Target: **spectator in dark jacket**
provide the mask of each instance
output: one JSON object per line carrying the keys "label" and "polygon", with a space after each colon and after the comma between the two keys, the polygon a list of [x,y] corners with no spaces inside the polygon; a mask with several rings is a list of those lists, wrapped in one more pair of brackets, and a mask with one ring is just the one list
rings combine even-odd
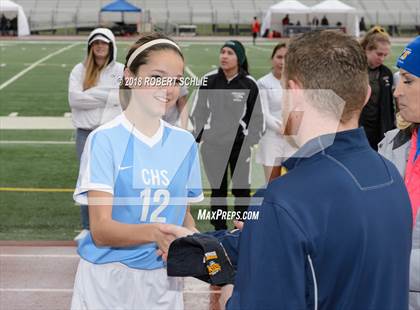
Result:
{"label": "spectator in dark jacket", "polygon": [[388,36],[383,29],[379,27],[375,27],[367,33],[360,43],[365,51],[367,57],[369,69],[369,82],[372,92],[368,102],[365,106],[360,117],[360,125],[364,127],[371,147],[376,150],[378,149],[377,145],[384,137],[385,132],[395,128],[395,112],[392,92],[393,80],[393,75],[390,69],[383,64],[385,59],[390,53],[391,44]]}
{"label": "spectator in dark jacket", "polygon": [[[193,105],[192,117],[196,139],[203,142],[201,149],[203,163],[212,191],[211,207],[213,211],[222,210],[227,210],[228,171],[230,166],[230,174],[232,178],[232,192],[235,197],[235,211],[243,212],[247,209],[250,193],[250,183],[251,147],[259,142],[264,126],[262,111],[257,83],[248,73],[248,65],[244,47],[239,41],[230,40],[226,42],[220,50],[220,67],[207,74],[207,85],[200,88]],[[218,218],[211,221],[216,230],[226,229],[226,219]]]}
{"label": "spectator in dark jacket", "polygon": [[366,26],[365,22],[364,17],[361,17],[359,24],[359,29],[361,33],[362,31],[364,35],[364,31],[365,33],[367,29]]}

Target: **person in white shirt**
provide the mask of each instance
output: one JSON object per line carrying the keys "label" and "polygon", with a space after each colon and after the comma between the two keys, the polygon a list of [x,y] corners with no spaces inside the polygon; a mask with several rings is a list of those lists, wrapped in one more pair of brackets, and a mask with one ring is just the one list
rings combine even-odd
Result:
{"label": "person in white shirt", "polygon": [[[91,131],[108,121],[114,118],[122,112],[119,100],[119,85],[123,75],[124,65],[116,61],[117,49],[114,35],[109,29],[103,28],[97,28],[90,33],[87,43],[87,55],[84,61],[76,65],[70,73],[69,84],[68,99],[72,114],[72,122],[76,130],[76,149],[79,162],[87,138]],[[89,227],[89,219],[87,206],[81,205],[82,232],[74,240],[78,240],[82,238],[87,234]]]}
{"label": "person in white shirt", "polygon": [[267,182],[280,175],[281,164],[287,156],[288,145],[281,133],[282,127],[281,119],[282,107],[281,103],[283,90],[280,83],[287,47],[283,42],[275,46],[271,55],[272,71],[258,80],[257,83],[260,90],[261,100],[265,123],[266,130],[263,136],[259,142],[258,149],[256,156],[256,162],[263,165],[265,175]]}

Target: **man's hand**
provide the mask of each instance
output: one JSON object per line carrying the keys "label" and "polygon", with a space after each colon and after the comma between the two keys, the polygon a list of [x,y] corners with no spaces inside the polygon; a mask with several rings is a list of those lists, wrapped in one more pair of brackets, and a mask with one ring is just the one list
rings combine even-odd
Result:
{"label": "man's hand", "polygon": [[245,222],[241,221],[234,220],[233,223],[235,227],[236,228],[242,231],[244,224],[244,223]]}
{"label": "man's hand", "polygon": [[196,231],[191,230],[183,226],[179,226],[171,224],[166,224],[159,227],[159,228],[162,233],[169,234],[175,236],[175,238],[179,238],[194,234]]}
{"label": "man's hand", "polygon": [[219,300],[219,305],[221,310],[224,310],[226,306],[227,301],[228,301],[232,294],[233,293],[234,285],[230,284],[227,284],[221,288],[221,294]]}

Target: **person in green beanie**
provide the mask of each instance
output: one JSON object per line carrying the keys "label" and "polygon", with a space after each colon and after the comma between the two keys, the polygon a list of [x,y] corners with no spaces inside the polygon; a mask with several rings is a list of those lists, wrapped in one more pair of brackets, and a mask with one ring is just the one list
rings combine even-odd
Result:
{"label": "person in green beanie", "polygon": [[249,75],[245,48],[239,41],[229,40],[221,47],[219,57],[219,68],[206,74],[207,84],[200,87],[193,104],[191,117],[197,142],[202,142],[201,151],[204,166],[211,188],[211,209],[212,213],[211,222],[216,230],[227,229],[226,218],[228,186],[228,172],[232,181],[232,193],[235,197],[235,210],[237,214],[236,219],[241,219],[249,204],[251,173],[251,147],[258,143],[264,130],[264,122],[257,84],[254,78]]}

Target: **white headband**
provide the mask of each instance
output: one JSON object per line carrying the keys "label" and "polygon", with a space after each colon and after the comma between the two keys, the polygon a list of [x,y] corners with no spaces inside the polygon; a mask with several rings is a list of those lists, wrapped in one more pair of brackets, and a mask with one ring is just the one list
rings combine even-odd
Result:
{"label": "white headband", "polygon": [[178,45],[172,41],[167,39],[155,39],[144,44],[137,48],[131,55],[127,63],[127,68],[129,68],[136,57],[145,50],[157,44],[161,44],[163,43],[165,44],[169,44],[175,47],[180,51],[181,51]]}

